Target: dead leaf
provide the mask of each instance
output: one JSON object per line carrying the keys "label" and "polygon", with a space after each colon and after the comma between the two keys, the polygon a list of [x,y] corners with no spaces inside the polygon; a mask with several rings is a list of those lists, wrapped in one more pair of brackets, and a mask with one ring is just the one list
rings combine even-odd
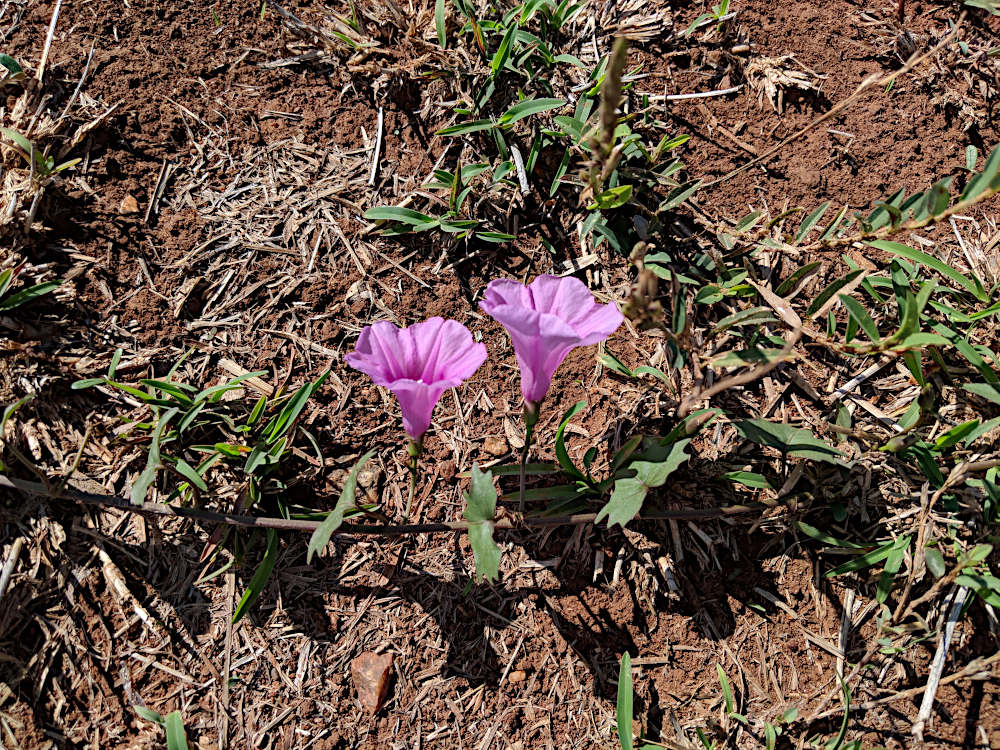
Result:
{"label": "dead leaf", "polygon": [[393,657],[391,653],[380,654],[373,652],[365,652],[354,659],[351,664],[352,677],[359,700],[363,707],[373,714],[377,712],[381,707],[387,691],[389,675],[393,664]]}

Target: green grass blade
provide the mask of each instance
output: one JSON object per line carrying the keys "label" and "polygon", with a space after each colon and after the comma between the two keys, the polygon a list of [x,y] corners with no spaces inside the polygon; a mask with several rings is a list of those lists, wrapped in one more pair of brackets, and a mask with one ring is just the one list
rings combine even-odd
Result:
{"label": "green grass blade", "polygon": [[234,613],[232,621],[235,624],[245,615],[263,591],[271,575],[277,559],[278,549],[278,536],[275,529],[267,528],[267,547],[263,559],[255,572]]}
{"label": "green grass blade", "polygon": [[509,125],[531,115],[547,111],[561,107],[567,102],[563,99],[555,98],[540,98],[538,99],[530,99],[519,102],[508,109],[500,118],[500,125]]}
{"label": "green grass blade", "polygon": [[931,268],[966,290],[981,301],[987,301],[987,294],[980,280],[974,276],[971,278],[966,276],[942,261],[935,257],[900,243],[884,240],[876,240],[866,243],[873,247],[924,265]]}
{"label": "green grass blade", "polygon": [[630,655],[626,650],[621,657],[618,684],[616,714],[619,743],[621,750],[633,750],[633,686]]}
{"label": "green grass blade", "polygon": [[572,418],[587,406],[587,401],[580,401],[570,408],[565,414],[557,430],[555,442],[555,450],[558,462],[565,473],[576,478],[583,479],[584,475],[577,468],[570,457],[566,448],[564,435],[565,430]]}
{"label": "green grass blade", "polygon": [[188,750],[188,746],[182,718],[180,712],[174,711],[167,715],[164,720],[167,743],[167,750]]}
{"label": "green grass blade", "polygon": [[416,226],[423,224],[435,223],[437,220],[432,217],[414,210],[402,207],[388,206],[379,206],[367,210],[364,214],[364,217],[370,220],[381,220],[392,221]]}
{"label": "green grass blade", "polygon": [[18,307],[53,291],[62,285],[62,280],[47,281],[21,290],[0,301],[0,311],[7,311]]}
{"label": "green grass blade", "polygon": [[435,11],[435,22],[438,41],[442,49],[447,49],[447,41],[445,19],[445,0],[436,0]]}

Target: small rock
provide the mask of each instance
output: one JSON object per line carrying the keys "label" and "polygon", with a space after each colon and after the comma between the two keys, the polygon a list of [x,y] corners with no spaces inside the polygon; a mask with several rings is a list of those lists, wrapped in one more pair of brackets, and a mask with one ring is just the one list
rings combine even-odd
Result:
{"label": "small rock", "polygon": [[515,670],[510,673],[508,677],[510,683],[514,683],[514,684],[522,682],[526,679],[526,672],[523,670]]}
{"label": "small rock", "polygon": [[373,652],[364,652],[351,662],[351,671],[352,677],[359,701],[365,709],[374,714],[381,708],[387,692],[389,675],[393,664],[393,657],[391,653],[380,654]]}
{"label": "small rock", "polygon": [[119,207],[118,212],[123,215],[136,213],[140,210],[136,198],[129,194],[127,194],[122,201]]}
{"label": "small rock", "polygon": [[482,448],[485,453],[491,456],[497,457],[505,455],[509,452],[509,445],[506,439],[501,436],[488,436],[483,440]]}

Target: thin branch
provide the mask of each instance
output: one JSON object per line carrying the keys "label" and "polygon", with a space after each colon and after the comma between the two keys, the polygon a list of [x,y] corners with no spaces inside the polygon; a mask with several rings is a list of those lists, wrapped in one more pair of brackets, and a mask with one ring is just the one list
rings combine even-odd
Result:
{"label": "thin branch", "polygon": [[[158,503],[132,504],[127,498],[74,491],[57,493],[42,484],[0,475],[0,488],[6,488],[36,496],[69,501],[81,504],[102,506],[135,513],[188,518],[202,522],[254,528],[267,528],[304,533],[311,533],[320,525],[321,521],[248,516]],[[453,533],[466,531],[470,524],[466,521],[417,524],[345,524],[338,529],[336,536],[372,535],[389,536],[429,533]],[[687,509],[655,511],[638,516],[634,520],[690,520],[719,518],[760,512],[782,505],[778,500],[760,504],[736,505],[703,509]],[[508,515],[498,518],[494,523],[494,529],[507,530],[582,525],[595,522],[596,512],[569,515],[525,518],[518,515]],[[793,495],[782,499],[785,503],[798,495]]]}

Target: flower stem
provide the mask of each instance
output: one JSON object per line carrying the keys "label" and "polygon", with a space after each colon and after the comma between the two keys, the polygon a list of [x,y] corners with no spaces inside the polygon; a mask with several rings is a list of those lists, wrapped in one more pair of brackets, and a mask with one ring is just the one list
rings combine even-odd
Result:
{"label": "flower stem", "polygon": [[525,424],[525,438],[521,453],[519,471],[519,512],[523,513],[525,504],[526,482],[526,465],[531,445],[534,427],[537,423],[539,416],[539,404],[526,401],[524,406],[523,417]]}
{"label": "flower stem", "polygon": [[408,463],[410,475],[408,498],[403,520],[406,524],[409,519],[416,488],[418,473],[418,459],[422,452],[422,436],[417,440],[411,439],[407,445],[407,450],[409,458]]}

